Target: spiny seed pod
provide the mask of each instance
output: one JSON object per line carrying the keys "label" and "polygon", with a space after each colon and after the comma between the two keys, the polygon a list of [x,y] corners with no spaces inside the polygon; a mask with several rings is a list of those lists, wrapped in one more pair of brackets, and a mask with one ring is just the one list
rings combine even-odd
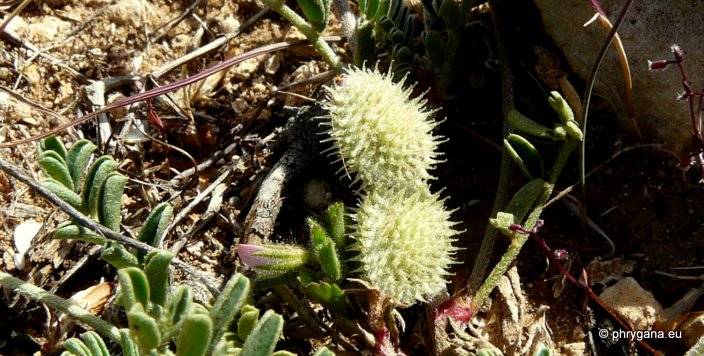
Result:
{"label": "spiny seed pod", "polygon": [[450,213],[443,208],[443,200],[438,199],[438,195],[429,193],[425,191],[391,190],[369,192],[352,215],[354,223],[352,236],[355,241],[349,248],[359,253],[352,259],[361,263],[361,267],[356,271],[386,294],[393,297],[402,304],[412,304],[417,301],[423,301],[441,292],[447,282],[444,278],[451,274],[448,270],[451,264],[456,263],[453,257],[458,248],[451,246],[458,231],[452,228],[456,223],[449,221]]}
{"label": "spiny seed pod", "polygon": [[333,146],[326,151],[333,151],[340,156],[334,163],[342,162],[343,166],[338,173],[344,170],[348,175],[355,174],[353,184],[361,180],[361,190],[367,190],[373,187],[392,187],[393,185],[422,187],[427,184],[427,180],[433,178],[428,172],[439,162],[437,148],[442,141],[440,137],[432,135],[432,129],[440,123],[430,118],[433,111],[425,109],[425,101],[421,97],[410,99],[412,88],[403,89],[403,83],[394,83],[390,74],[383,75],[376,69],[349,69],[340,84],[329,90],[329,101],[324,105],[328,112],[323,124],[331,127],[327,132],[330,137],[322,142],[333,141]]}

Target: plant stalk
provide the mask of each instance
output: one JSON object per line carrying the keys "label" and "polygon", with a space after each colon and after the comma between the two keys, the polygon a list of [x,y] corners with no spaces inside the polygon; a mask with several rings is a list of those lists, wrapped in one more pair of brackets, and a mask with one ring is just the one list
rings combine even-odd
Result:
{"label": "plant stalk", "polygon": [[32,300],[43,303],[52,308],[67,314],[92,328],[102,335],[109,338],[116,343],[120,343],[120,334],[118,328],[111,324],[92,314],[71,301],[64,299],[20,279],[14,277],[4,272],[0,271],[0,285],[10,289]]}
{"label": "plant stalk", "polygon": [[328,44],[323,40],[318,32],[299,15],[286,5],[283,0],[264,0],[262,2],[278,13],[298,29],[313,45],[315,49],[323,58],[334,71],[340,73],[343,67],[339,58]]}

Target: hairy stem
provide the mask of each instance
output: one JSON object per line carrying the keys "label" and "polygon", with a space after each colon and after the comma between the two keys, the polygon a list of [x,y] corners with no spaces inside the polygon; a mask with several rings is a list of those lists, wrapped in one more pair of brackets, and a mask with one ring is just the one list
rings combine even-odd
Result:
{"label": "hairy stem", "polygon": [[0,271],[0,285],[10,289],[28,298],[45,304],[51,308],[65,313],[96,330],[100,334],[120,344],[120,335],[117,327],[92,314],[71,301],[64,299],[20,279],[14,277],[4,272]]}
{"label": "hairy stem", "polygon": [[339,58],[328,44],[323,40],[318,32],[300,16],[287,6],[283,0],[263,0],[263,3],[270,7],[292,24],[311,42],[316,50],[331,67],[334,70],[338,73],[342,71],[342,64]]}

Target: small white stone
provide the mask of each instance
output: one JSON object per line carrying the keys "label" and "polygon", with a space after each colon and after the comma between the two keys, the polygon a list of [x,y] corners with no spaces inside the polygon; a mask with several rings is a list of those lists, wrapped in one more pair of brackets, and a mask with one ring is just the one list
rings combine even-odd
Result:
{"label": "small white stone", "polygon": [[15,264],[19,270],[23,270],[25,266],[24,261],[25,254],[29,249],[34,238],[41,228],[42,224],[34,220],[27,220],[16,226],[14,230],[14,243],[16,248],[16,252],[14,256],[14,260]]}
{"label": "small white stone", "polygon": [[620,316],[633,323],[635,330],[640,331],[650,330],[663,309],[659,302],[654,298],[652,294],[641,287],[636,280],[631,277],[626,277],[614,285],[604,290],[599,297]]}

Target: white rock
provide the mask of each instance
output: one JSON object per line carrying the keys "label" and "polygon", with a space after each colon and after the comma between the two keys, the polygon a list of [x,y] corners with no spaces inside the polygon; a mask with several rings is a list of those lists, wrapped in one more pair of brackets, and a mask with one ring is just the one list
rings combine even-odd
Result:
{"label": "white rock", "polygon": [[652,326],[663,309],[659,302],[655,300],[652,294],[641,287],[636,280],[631,277],[627,277],[610,287],[605,289],[599,296],[604,302],[623,318],[633,323],[635,330],[641,331],[650,330]]}
{"label": "white rock", "polygon": [[23,270],[25,266],[24,259],[26,253],[31,246],[32,241],[42,227],[42,224],[34,220],[27,220],[17,225],[14,230],[14,243],[16,248],[16,252],[14,256],[14,261],[16,266],[19,270]]}

